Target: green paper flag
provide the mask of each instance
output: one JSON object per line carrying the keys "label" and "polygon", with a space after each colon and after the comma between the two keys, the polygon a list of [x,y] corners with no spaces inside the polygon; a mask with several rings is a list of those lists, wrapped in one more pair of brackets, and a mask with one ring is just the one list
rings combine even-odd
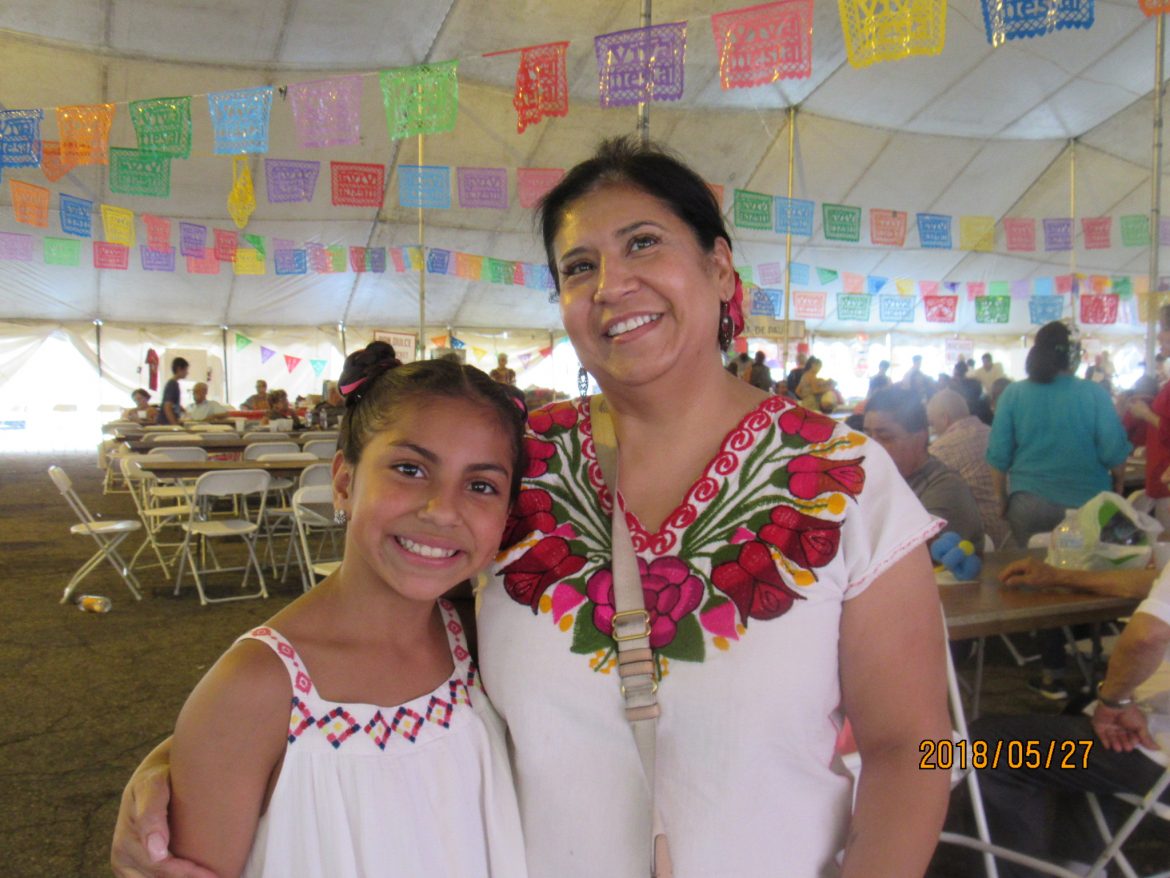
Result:
{"label": "green paper flag", "polygon": [[241,237],[262,257],[266,257],[265,240],[264,236],[247,233],[241,233]]}
{"label": "green paper flag", "polygon": [[753,269],[751,265],[744,265],[740,266],[736,266],[735,269],[740,278],[743,283],[748,284],[754,283],[753,276]]}
{"label": "green paper flag", "polygon": [[976,322],[981,324],[998,323],[1005,323],[1009,322],[1011,300],[1009,296],[995,295],[997,296],[980,296],[975,299]]}
{"label": "green paper flag", "polygon": [[80,262],[80,252],[81,240],[48,237],[43,240],[43,259],[45,264],[67,266],[78,266]]}
{"label": "green paper flag", "polygon": [[170,176],[170,158],[163,155],[115,147],[110,147],[109,152],[109,189],[115,193],[150,197],[169,198],[171,189]]}
{"label": "green paper flag", "polygon": [[1141,213],[1136,215],[1125,215],[1121,217],[1121,234],[1123,246],[1130,247],[1144,247],[1150,244],[1149,223],[1149,216]]}
{"label": "green paper flag", "polygon": [[860,238],[861,214],[861,207],[823,203],[823,231],[825,239],[853,242],[858,242]]}
{"label": "green paper flag", "polygon": [[235,338],[235,347],[237,351],[242,350],[251,344],[252,340],[241,334],[236,333]]}
{"label": "green paper flag", "polygon": [[987,297],[1010,297],[1011,288],[1009,281],[992,281],[988,284],[987,293]]}
{"label": "green paper flag", "polygon": [[454,130],[458,107],[457,59],[445,62],[381,71],[380,79],[390,139],[399,139],[415,135],[441,133]]}
{"label": "green paper flag", "polygon": [[191,148],[191,131],[190,96],[134,101],[130,103],[130,113],[137,137],[139,151],[185,159],[189,157]]}
{"label": "green paper flag", "polygon": [[734,189],[733,220],[736,227],[771,231],[773,226],[773,196],[740,189]]}
{"label": "green paper flag", "polygon": [[343,246],[331,246],[326,247],[331,259],[333,272],[346,272],[348,269],[348,255],[347,248]]}
{"label": "green paper flag", "polygon": [[838,279],[838,271],[831,269],[817,267],[816,270],[820,286],[826,286],[834,282]]}
{"label": "green paper flag", "polygon": [[1112,292],[1122,299],[1127,299],[1133,296],[1132,278],[1129,276],[1112,276]]}

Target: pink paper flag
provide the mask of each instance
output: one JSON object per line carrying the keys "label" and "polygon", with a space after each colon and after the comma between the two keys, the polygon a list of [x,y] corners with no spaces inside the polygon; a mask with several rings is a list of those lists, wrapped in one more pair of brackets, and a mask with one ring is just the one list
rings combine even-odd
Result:
{"label": "pink paper flag", "polygon": [[188,274],[219,275],[221,262],[217,257],[214,251],[205,247],[202,256],[187,255],[186,260],[186,266]]}
{"label": "pink paper flag", "polygon": [[354,145],[360,143],[360,116],[362,93],[362,76],[354,75],[293,84],[288,87],[287,95],[290,102],[300,144],[304,148],[317,148],[342,145]]}
{"label": "pink paper flag", "polygon": [[566,172],[562,169],[544,168],[517,168],[517,179],[518,197],[521,207],[528,208],[534,208],[542,197],[559,182]]}
{"label": "pink paper flag", "polygon": [[398,247],[389,247],[390,256],[394,265],[396,272],[403,273],[406,271],[406,264],[402,248]]}
{"label": "pink paper flag", "polygon": [[923,298],[926,321],[938,323],[954,323],[956,317],[958,301],[958,296],[931,296]]}
{"label": "pink paper flag", "polygon": [[0,259],[29,262],[33,260],[33,245],[34,239],[32,235],[15,233],[0,232]]}
{"label": "pink paper flag", "polygon": [[1090,250],[1101,249],[1109,249],[1111,246],[1112,216],[1102,216],[1100,217],[1088,217],[1082,218],[1082,229],[1085,248]]}
{"label": "pink paper flag", "polygon": [[922,296],[934,296],[938,295],[939,289],[939,281],[919,281],[919,291]]}
{"label": "pink paper flag", "polygon": [[303,359],[288,355],[284,355],[287,371],[291,374]]}
{"label": "pink paper flag", "polygon": [[907,213],[900,211],[872,208],[870,212],[870,235],[872,244],[900,247],[904,246],[907,224]]}
{"label": "pink paper flag", "polygon": [[93,241],[93,263],[95,268],[119,270],[127,270],[129,261],[129,248],[125,245],[112,243],[104,241]]}
{"label": "pink paper flag", "polygon": [[1034,218],[1005,218],[1003,222],[1007,246],[1007,250],[1011,252],[1034,252],[1036,248],[1036,222]]}
{"label": "pink paper flag", "polygon": [[719,60],[722,89],[754,87],[786,78],[807,78],[811,73],[813,21],[813,0],[783,0],[712,15],[711,24]]}
{"label": "pink paper flag", "polygon": [[1057,294],[1071,294],[1073,285],[1073,276],[1067,275],[1059,275],[1055,276],[1054,281],[1055,290]]}
{"label": "pink paper flag", "polygon": [[757,275],[758,279],[761,284],[779,284],[783,283],[783,265],[778,262],[770,262],[766,263],[761,263],[758,267]]}
{"label": "pink paper flag", "polygon": [[143,214],[142,218],[147,230],[147,249],[158,252],[165,252],[171,249],[170,241],[171,223],[169,219],[149,214]]}
{"label": "pink paper flag", "polygon": [[1080,323],[1085,324],[1113,324],[1117,322],[1118,310],[1118,296],[1110,294],[1104,295],[1084,295],[1080,297]]}
{"label": "pink paper flag", "polygon": [[865,278],[863,275],[850,272],[841,272],[843,291],[847,293],[863,293],[865,289]]}
{"label": "pink paper flag", "polygon": [[793,291],[793,313],[796,319],[824,319],[826,306],[826,294],[822,292],[803,292]]}
{"label": "pink paper flag", "polygon": [[238,233],[233,230],[222,230],[217,228],[213,230],[215,241],[214,256],[221,261],[234,263],[238,242]]}
{"label": "pink paper flag", "polygon": [[975,298],[984,296],[986,293],[986,286],[985,282],[975,281],[969,281],[967,284],[968,301],[973,301]]}
{"label": "pink paper flag", "polygon": [[366,248],[358,246],[349,246],[349,262],[351,270],[355,272],[365,272],[366,268]]}

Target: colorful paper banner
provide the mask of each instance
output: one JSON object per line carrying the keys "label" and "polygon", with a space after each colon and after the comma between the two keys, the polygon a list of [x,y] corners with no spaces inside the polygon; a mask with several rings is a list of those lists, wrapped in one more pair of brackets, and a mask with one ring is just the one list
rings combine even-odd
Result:
{"label": "colorful paper banner", "polygon": [[367,271],[375,273],[384,273],[386,270],[386,249],[383,247],[371,247],[366,249],[367,267]]}
{"label": "colorful paper banner", "polygon": [[983,324],[1001,324],[1009,322],[1011,298],[1000,296],[984,296],[975,300],[975,315],[976,323]]}
{"label": "colorful paper banner", "polygon": [[252,248],[238,248],[233,265],[235,275],[263,275],[267,273],[265,256]]}
{"label": "colorful paper banner", "polygon": [[1007,248],[1008,252],[1034,252],[1036,248],[1036,223],[1034,218],[1005,218],[1003,222]]}
{"label": "colorful paper banner", "polygon": [[1122,243],[1126,247],[1144,247],[1150,244],[1150,233],[1149,216],[1144,214],[1123,215],[1120,222]]}
{"label": "colorful paper banner", "polygon": [[42,147],[41,172],[49,182],[57,182],[72,170],[75,164],[72,160],[63,159],[61,152],[61,145],[59,141],[43,140]]}
{"label": "colorful paper banner", "polygon": [[879,320],[884,323],[894,323],[913,322],[916,308],[916,300],[910,297],[884,295],[879,297]]}
{"label": "colorful paper banner", "polygon": [[748,88],[785,79],[807,78],[811,73],[813,18],[813,0],[781,0],[773,2],[712,15],[711,24],[719,60],[721,85],[723,89]]}
{"label": "colorful paper banner", "polygon": [[1042,325],[1062,318],[1064,305],[1063,300],[1057,296],[1048,297],[1034,297],[1029,300],[1029,312],[1030,322],[1034,325]]}
{"label": "colorful paper banner", "polygon": [[354,145],[360,143],[360,115],[362,92],[362,77],[356,75],[290,84],[287,92],[300,146],[304,148],[322,148],[331,146]]}
{"label": "colorful paper banner", "polygon": [[16,222],[42,228],[48,228],[49,192],[47,188],[14,179],[8,179],[12,204],[13,217]]}
{"label": "colorful paper banner", "polygon": [[237,231],[214,229],[214,255],[218,261],[229,262],[234,262],[239,240]]}
{"label": "colorful paper banner", "polygon": [[852,206],[826,203],[822,203],[823,225],[824,237],[829,240],[856,242],[860,241],[861,208]]}
{"label": "colorful paper banner", "polygon": [[633,106],[643,102],[672,101],[681,98],[684,90],[686,22],[672,22],[595,36],[594,40],[599,82],[600,106],[606,108]]}
{"label": "colorful paper banner", "polygon": [[15,233],[0,232],[0,259],[18,261],[33,261],[33,245],[34,239],[32,235]]}
{"label": "colorful paper banner", "polygon": [[428,249],[426,264],[428,273],[444,275],[448,274],[451,264],[451,258],[452,254],[450,250],[435,248]]}
{"label": "colorful paper banner", "polygon": [[522,134],[528,126],[535,124],[547,117],[562,117],[567,115],[569,104],[565,58],[568,41],[533,46],[522,49],[516,77],[513,101],[517,114],[517,133]]}
{"label": "colorful paper banner", "polygon": [[947,215],[928,213],[918,213],[916,217],[920,242],[920,246],[925,249],[952,249],[952,217]]}
{"label": "colorful paper banner", "polygon": [[517,168],[517,181],[518,199],[521,207],[528,209],[535,207],[548,191],[552,189],[564,176],[564,169],[541,168]]}
{"label": "colorful paper banner", "polygon": [[43,244],[43,259],[45,264],[74,267],[80,265],[80,259],[81,241],[74,239],[67,239],[51,237],[45,237]]}
{"label": "colorful paper banner", "polygon": [[839,10],[847,57],[852,67],[861,68],[877,62],[895,60],[915,55],[935,55],[942,51],[945,41],[947,0],[923,0],[894,4],[875,4],[866,0],[839,0]]}
{"label": "colorful paper banner", "polygon": [[1112,245],[1112,217],[1107,216],[1099,217],[1085,217],[1081,219],[1084,245],[1086,250],[1109,249]]}
{"label": "colorful paper banner", "polygon": [[995,245],[995,219],[991,216],[983,216],[965,215],[960,217],[960,249],[979,252],[993,252]]}
{"label": "colorful paper banner", "polygon": [[217,257],[213,249],[207,248],[202,256],[186,256],[186,263],[188,274],[219,275],[221,262]]}
{"label": "colorful paper banner", "polygon": [[164,250],[156,250],[145,244],[139,246],[141,266],[144,271],[156,271],[173,272],[175,268],[175,251],[174,247]]}
{"label": "colorful paper banner", "polygon": [[40,125],[43,118],[43,109],[21,109],[19,110],[0,110],[0,167],[35,167],[41,165],[41,148]]}
{"label": "colorful paper banner", "polygon": [[56,108],[61,161],[70,167],[107,163],[108,137],[115,111],[115,104],[99,104],[95,105],[60,107]]}
{"label": "colorful paper banner", "polygon": [[837,315],[839,320],[868,321],[870,317],[872,298],[866,295],[859,295],[847,293],[838,293],[837,298]]}
{"label": "colorful paper banner", "polygon": [[114,244],[118,244],[128,248],[135,246],[135,229],[134,214],[131,210],[111,205],[101,204],[101,214],[105,241]]}
{"label": "colorful paper banner", "polygon": [[170,158],[163,155],[116,147],[110,147],[109,152],[109,187],[112,192],[146,197],[169,198],[171,190],[170,175]]}
{"label": "colorful paper banner", "polygon": [[1057,30],[1073,27],[1085,29],[1091,27],[1094,21],[1094,0],[1044,0],[1046,2],[1006,4],[997,0],[981,0],[987,41],[993,46],[1000,46],[1007,40],[1042,36]]}
{"label": "colorful paper banner", "polygon": [[953,295],[940,295],[938,296],[924,297],[923,302],[926,321],[936,323],[955,323],[958,305],[958,297]]}
{"label": "colorful paper banner", "polygon": [[330,162],[332,201],[333,206],[382,207],[385,185],[385,165],[378,163],[334,162]]}
{"label": "colorful paper banner", "polygon": [[301,358],[296,357],[289,355],[284,355],[284,359],[288,373],[292,373],[301,362]]}
{"label": "colorful paper banner", "polygon": [[271,203],[311,202],[314,196],[321,163],[317,161],[265,158],[264,163],[267,200]]}
{"label": "colorful paper banner", "polygon": [[445,166],[428,166],[400,165],[398,169],[399,193],[399,206],[410,208],[449,208],[451,204],[450,168]]}
{"label": "colorful paper banner", "polygon": [[380,80],[390,139],[394,140],[417,135],[443,133],[454,129],[458,111],[458,60],[447,62],[381,71]]}
{"label": "colorful paper banner", "polygon": [[811,237],[814,229],[815,204],[812,200],[798,199],[789,199],[784,196],[775,196],[774,201],[774,230],[780,234],[790,234]]}
{"label": "colorful paper banner", "polygon": [[792,295],[792,311],[794,319],[815,320],[824,319],[826,311],[826,294],[819,292],[794,291]]}
{"label": "colorful paper banner", "polygon": [[147,245],[150,249],[162,252],[170,249],[171,221],[168,219],[150,214],[143,214],[142,219],[147,231]]}
{"label": "colorful paper banner", "polygon": [[122,244],[96,240],[92,242],[93,252],[93,266],[99,269],[122,270],[128,269],[130,247]]}
{"label": "colorful paper banner", "polygon": [[1101,295],[1082,295],[1079,300],[1080,304],[1080,322],[1085,325],[1096,324],[1116,324],[1118,315],[1118,296],[1111,294],[1103,294]]}
{"label": "colorful paper banner", "polygon": [[483,208],[506,209],[508,205],[508,177],[506,168],[492,168],[458,167],[457,172],[457,183],[459,206],[466,208]]}
{"label": "colorful paper banner", "polygon": [[268,151],[269,124],[273,90],[270,86],[226,91],[208,94],[207,98],[214,136],[214,153],[224,155],[246,153],[264,153]]}
{"label": "colorful paper banner", "polygon": [[307,273],[307,258],[305,249],[294,248],[296,249],[276,250],[274,254],[275,275],[303,275]]}
{"label": "colorful paper banner", "polygon": [[902,211],[879,209],[870,209],[870,233],[871,243],[876,245],[900,247],[904,245],[907,226],[907,214]]}
{"label": "colorful paper banner", "polygon": [[733,194],[733,223],[740,228],[770,230],[773,226],[773,196],[736,188]]}
{"label": "colorful paper banner", "polygon": [[761,263],[757,268],[757,273],[761,284],[783,284],[783,265],[778,262],[769,262],[767,263]]}
{"label": "colorful paper banner", "polygon": [[256,206],[254,190],[249,161],[246,157],[232,157],[232,173],[233,183],[227,199],[229,213],[237,227],[241,229],[246,226]]}
{"label": "colorful paper banner", "polygon": [[129,106],[131,119],[136,133],[138,149],[143,152],[183,159],[190,156],[192,127],[190,108],[190,96],[132,101]]}
{"label": "colorful paper banner", "polygon": [[1042,223],[1044,232],[1045,252],[1059,252],[1071,250],[1073,242],[1073,222],[1071,218],[1045,218]]}
{"label": "colorful paper banner", "polygon": [[202,258],[206,252],[207,229],[205,225],[180,221],[180,253],[185,257],[193,257]]}

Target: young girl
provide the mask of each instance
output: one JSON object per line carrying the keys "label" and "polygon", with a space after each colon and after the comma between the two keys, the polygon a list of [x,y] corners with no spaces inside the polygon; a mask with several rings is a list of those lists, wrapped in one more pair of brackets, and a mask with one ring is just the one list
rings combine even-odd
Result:
{"label": "young girl", "polygon": [[389,344],[377,342],[348,358],[340,382],[347,408],[332,472],[337,520],[348,522],[343,563],[324,582],[239,640],[196,687],[180,714],[172,745],[173,806],[171,817],[173,851],[223,876],[350,876],[388,874],[442,876],[524,876],[523,842],[501,725],[484,695],[469,655],[461,619],[440,595],[484,568],[495,554],[523,468],[523,413],[508,394],[479,370],[443,360],[399,365]]}

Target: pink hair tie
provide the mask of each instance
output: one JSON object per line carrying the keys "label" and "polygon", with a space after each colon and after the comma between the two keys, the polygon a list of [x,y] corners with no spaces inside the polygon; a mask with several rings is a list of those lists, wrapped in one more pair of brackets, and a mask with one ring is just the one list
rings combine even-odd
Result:
{"label": "pink hair tie", "polygon": [[367,377],[362,377],[355,381],[348,384],[339,386],[339,391],[343,396],[347,396],[358,388],[367,381]]}

